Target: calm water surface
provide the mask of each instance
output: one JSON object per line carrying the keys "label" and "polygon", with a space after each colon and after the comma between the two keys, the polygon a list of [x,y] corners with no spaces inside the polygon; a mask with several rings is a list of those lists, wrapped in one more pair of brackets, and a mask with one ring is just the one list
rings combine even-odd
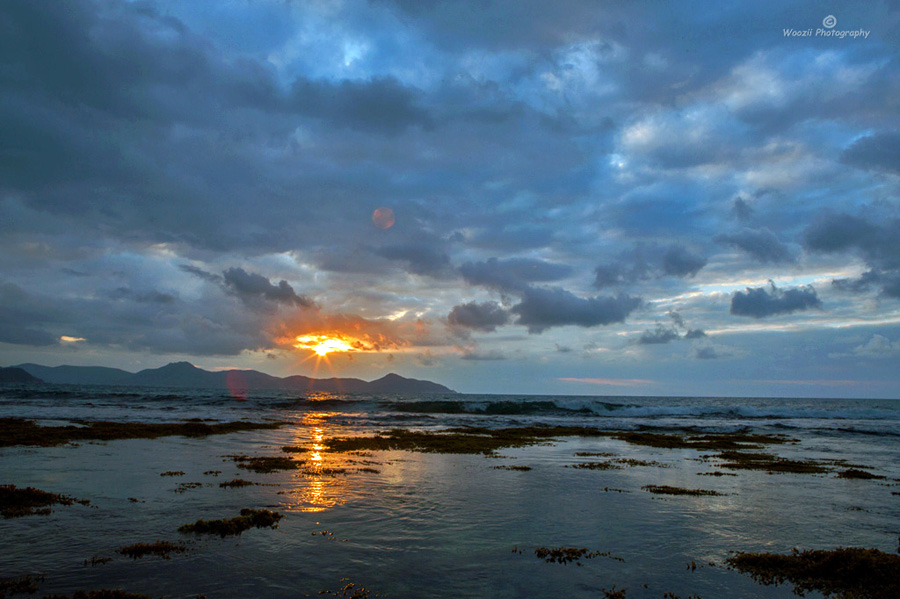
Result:
{"label": "calm water surface", "polygon": [[[628,598],[661,598],[665,592],[709,598],[793,598],[790,587],[764,587],[722,565],[729,552],[858,546],[895,552],[900,529],[900,433],[900,402],[856,400],[802,400],[457,396],[408,398],[268,393],[239,399],[217,390],[46,386],[0,389],[0,416],[28,417],[51,425],[72,420],[180,421],[188,418],[291,422],[280,429],[190,439],[175,437],[46,448],[0,448],[0,484],[28,485],[91,500],[91,506],[58,506],[51,515],[0,520],[0,577],[39,572],[46,577],[39,593],[70,593],[77,589],[120,588],[157,597],[294,598],[340,588],[348,580],[391,598],[452,597],[603,597],[602,589],[626,588]],[[606,438],[572,438],[551,444],[499,451],[500,457],[426,454],[394,451],[361,455],[324,453],[322,441],[328,437],[372,433],[392,428],[438,429],[450,426],[521,426],[539,423],[584,425],[607,429],[653,428],[664,430],[777,432],[799,439],[799,444],[771,448],[780,456],[842,460],[866,466],[886,480],[843,480],[835,476],[738,472],[738,476],[698,476],[716,467],[699,459],[703,451],[645,448]],[[253,529],[231,538],[184,536],[176,528],[199,519],[231,518],[245,507],[276,509],[285,516],[277,529]],[[308,470],[258,474],[239,469],[227,454],[280,455],[282,445],[305,445]],[[584,561],[582,566],[545,563],[534,556],[535,547],[573,546],[608,552],[624,561],[601,557]],[[596,459],[575,456],[576,452],[606,452],[665,464],[612,470],[581,470],[565,466]],[[188,553],[132,560],[115,553],[122,545],[160,540],[189,542]],[[722,496],[662,497],[640,489],[651,483],[720,491]],[[218,483],[239,477],[263,484],[242,488],[220,488]],[[106,565],[84,566],[84,560],[96,556],[114,558]],[[530,466],[529,472],[496,469],[505,465]],[[185,476],[161,477],[160,472],[185,471]],[[178,491],[188,481],[202,486]]]}

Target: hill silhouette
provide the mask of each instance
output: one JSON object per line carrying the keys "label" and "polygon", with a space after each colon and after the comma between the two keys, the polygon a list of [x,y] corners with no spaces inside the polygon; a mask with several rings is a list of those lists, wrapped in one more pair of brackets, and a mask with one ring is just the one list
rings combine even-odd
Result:
{"label": "hill silhouette", "polygon": [[134,374],[120,369],[103,367],[64,366],[50,367],[29,363],[2,370],[19,370],[24,374],[52,384],[83,384],[193,388],[219,388],[245,391],[256,390],[320,391],[342,393],[392,393],[403,394],[426,393],[456,393],[452,390],[435,382],[408,378],[392,373],[370,382],[355,378],[335,378],[319,379],[298,375],[286,377],[277,377],[253,370],[206,371],[187,362],[173,362],[159,368],[142,370]]}

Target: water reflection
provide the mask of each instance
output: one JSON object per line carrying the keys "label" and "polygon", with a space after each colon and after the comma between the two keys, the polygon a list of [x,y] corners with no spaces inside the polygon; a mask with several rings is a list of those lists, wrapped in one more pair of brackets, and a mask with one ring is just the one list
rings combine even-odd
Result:
{"label": "water reflection", "polygon": [[327,412],[310,412],[303,417],[300,424],[293,432],[294,445],[308,447],[304,472],[293,479],[293,487],[284,493],[295,499],[294,505],[299,511],[318,512],[346,503],[349,489],[345,474],[354,463],[343,454],[326,452],[324,442],[327,437],[338,434],[338,427],[329,425],[329,418],[334,414]]}

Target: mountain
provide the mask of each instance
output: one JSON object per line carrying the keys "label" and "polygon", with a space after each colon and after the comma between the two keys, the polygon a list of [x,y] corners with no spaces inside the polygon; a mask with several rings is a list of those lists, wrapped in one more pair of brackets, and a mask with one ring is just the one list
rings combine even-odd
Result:
{"label": "mountain", "polygon": [[316,391],[346,393],[421,394],[436,393],[456,393],[445,386],[429,381],[406,378],[392,373],[370,382],[355,378],[338,378],[318,379],[297,375],[281,378],[253,370],[235,370],[212,372],[198,368],[187,362],[175,362],[159,368],[142,370],[134,374],[116,368],[68,366],[49,367],[28,363],[4,370],[18,370],[52,384],[82,384],[230,389],[234,393],[256,390],[284,390],[302,392]]}
{"label": "mountain", "polygon": [[29,373],[24,369],[16,367],[10,367],[6,368],[0,367],[0,383],[14,383],[19,384],[42,383],[43,381]]}
{"label": "mountain", "polygon": [[123,385],[130,384],[126,382],[133,374],[120,369],[101,367],[62,366],[50,367],[27,363],[16,366],[47,383],[56,384],[92,384]]}

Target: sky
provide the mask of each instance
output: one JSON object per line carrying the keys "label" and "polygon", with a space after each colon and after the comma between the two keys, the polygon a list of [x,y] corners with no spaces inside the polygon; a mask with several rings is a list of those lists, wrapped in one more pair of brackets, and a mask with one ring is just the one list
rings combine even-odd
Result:
{"label": "sky", "polygon": [[[7,0],[0,4],[0,364],[101,365],[136,371],[183,359],[205,369],[252,368],[276,375],[377,378],[388,372],[436,381],[463,393],[900,398],[900,6],[892,2],[742,2],[310,0],[89,1]],[[325,340],[338,350],[319,357],[311,348]]]}

